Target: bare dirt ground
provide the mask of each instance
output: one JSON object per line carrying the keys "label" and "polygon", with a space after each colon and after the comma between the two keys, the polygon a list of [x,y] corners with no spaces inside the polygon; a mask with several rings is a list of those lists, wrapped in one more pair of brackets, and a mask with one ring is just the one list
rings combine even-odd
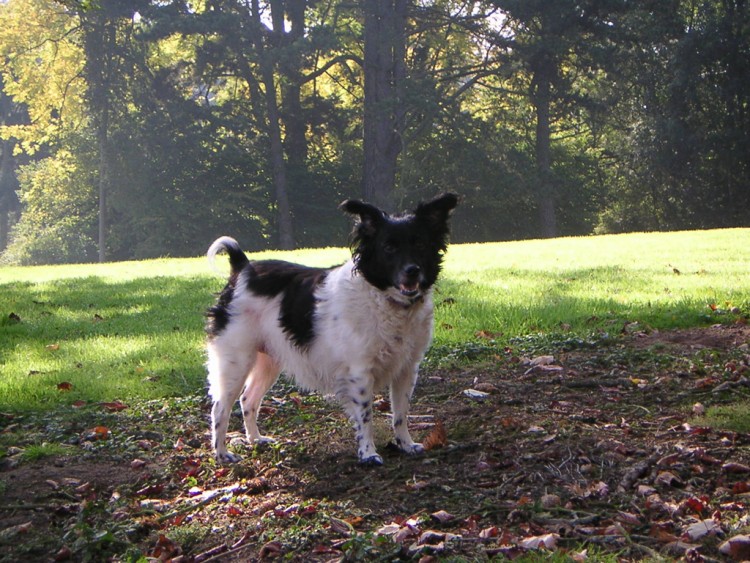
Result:
{"label": "bare dirt ground", "polygon": [[[274,559],[308,561],[363,560],[479,560],[513,558],[535,553],[566,554],[571,560],[742,560],[750,558],[750,434],[702,426],[698,417],[707,406],[747,400],[750,395],[750,330],[745,324],[658,333],[632,330],[618,339],[524,356],[511,347],[468,367],[424,371],[416,391],[410,427],[430,450],[422,457],[404,457],[386,445],[389,439],[387,400],[378,403],[377,430],[386,466],[366,469],[356,463],[352,432],[338,407],[314,395],[302,395],[283,385],[272,390],[261,413],[261,428],[279,439],[276,445],[251,451],[241,443],[239,417],[233,420],[236,451],[245,455],[243,462],[228,468],[215,465],[207,448],[207,403],[202,397],[134,405],[87,405],[66,416],[0,416],[0,432],[9,446],[0,471],[0,561],[137,561],[141,558],[187,562]],[[32,445],[63,443],[57,455],[30,460]]]}

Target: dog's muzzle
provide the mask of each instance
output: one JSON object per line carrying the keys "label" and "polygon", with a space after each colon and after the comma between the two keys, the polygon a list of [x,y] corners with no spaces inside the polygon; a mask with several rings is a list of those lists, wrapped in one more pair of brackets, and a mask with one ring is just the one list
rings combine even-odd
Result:
{"label": "dog's muzzle", "polygon": [[414,264],[410,264],[403,269],[399,278],[398,288],[401,294],[407,297],[412,298],[418,296],[420,292],[421,271],[420,267]]}

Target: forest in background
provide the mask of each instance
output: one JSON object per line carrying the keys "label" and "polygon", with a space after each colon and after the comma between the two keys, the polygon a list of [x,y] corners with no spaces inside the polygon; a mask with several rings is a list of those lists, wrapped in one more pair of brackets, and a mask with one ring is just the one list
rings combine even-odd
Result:
{"label": "forest in background", "polygon": [[341,245],[350,227],[336,207],[345,197],[359,197],[396,211],[442,191],[455,191],[464,198],[453,225],[453,241],[487,241],[634,231],[750,226],[750,4],[744,0],[49,0],[0,0],[0,260],[6,264],[81,262],[201,254],[216,235],[231,234],[250,250]]}

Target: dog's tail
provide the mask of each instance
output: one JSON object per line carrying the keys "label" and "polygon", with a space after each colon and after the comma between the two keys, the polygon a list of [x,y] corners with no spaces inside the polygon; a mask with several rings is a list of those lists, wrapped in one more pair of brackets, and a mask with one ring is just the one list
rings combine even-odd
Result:
{"label": "dog's tail", "polygon": [[216,255],[223,250],[227,252],[231,268],[231,274],[235,275],[241,271],[249,262],[249,260],[236,240],[228,236],[222,236],[212,243],[208,250],[207,257],[213,267]]}

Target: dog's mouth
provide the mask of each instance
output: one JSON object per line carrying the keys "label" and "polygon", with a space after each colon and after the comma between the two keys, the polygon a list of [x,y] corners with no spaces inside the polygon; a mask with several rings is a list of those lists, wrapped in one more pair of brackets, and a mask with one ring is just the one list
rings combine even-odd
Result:
{"label": "dog's mouth", "polygon": [[401,294],[406,297],[415,297],[420,293],[419,282],[408,282],[406,283],[401,283],[398,288]]}

